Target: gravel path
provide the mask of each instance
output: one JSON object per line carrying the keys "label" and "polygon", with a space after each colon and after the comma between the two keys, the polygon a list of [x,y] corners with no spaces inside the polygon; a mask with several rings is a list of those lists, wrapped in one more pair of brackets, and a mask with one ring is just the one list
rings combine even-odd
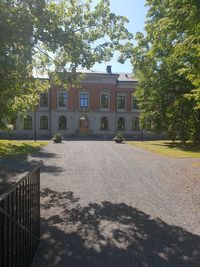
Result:
{"label": "gravel path", "polygon": [[108,267],[126,266],[200,266],[200,159],[174,159],[154,154],[127,144],[118,144],[108,141],[67,141],[62,144],[51,144],[45,148],[46,155],[53,155],[49,157],[40,158],[44,163],[41,175],[41,192],[42,241],[33,266],[93,267],[102,266]]}

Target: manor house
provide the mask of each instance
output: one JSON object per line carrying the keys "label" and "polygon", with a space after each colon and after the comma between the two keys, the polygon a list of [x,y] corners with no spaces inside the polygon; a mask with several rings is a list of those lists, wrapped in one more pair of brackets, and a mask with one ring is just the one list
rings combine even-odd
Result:
{"label": "manor house", "polygon": [[96,136],[111,137],[120,132],[126,136],[134,136],[139,138],[141,135],[141,131],[139,128],[139,113],[136,100],[134,93],[137,83],[137,79],[134,79],[130,74],[118,73],[112,73],[111,66],[107,66],[106,72],[88,72],[78,88],[72,88],[68,90],[64,90],[64,88],[56,86],[52,86],[47,93],[40,93],[40,100],[38,106],[34,112],[27,112],[27,116],[22,119],[16,119],[15,128],[13,132],[14,138],[43,139],[50,139],[55,133],[60,132],[65,137],[77,135],[82,136]]}

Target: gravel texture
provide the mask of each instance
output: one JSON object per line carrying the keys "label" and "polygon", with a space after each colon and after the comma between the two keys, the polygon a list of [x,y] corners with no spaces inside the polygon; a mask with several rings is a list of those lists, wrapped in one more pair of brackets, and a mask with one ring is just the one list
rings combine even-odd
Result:
{"label": "gravel texture", "polygon": [[41,220],[42,240],[34,262],[34,267],[53,266],[85,267],[146,266],[200,266],[200,159],[175,159],[158,155],[148,151],[125,144],[119,144],[109,141],[66,141],[61,144],[49,144],[38,158],[29,158],[29,162],[39,160],[43,162],[43,166],[41,170]]}

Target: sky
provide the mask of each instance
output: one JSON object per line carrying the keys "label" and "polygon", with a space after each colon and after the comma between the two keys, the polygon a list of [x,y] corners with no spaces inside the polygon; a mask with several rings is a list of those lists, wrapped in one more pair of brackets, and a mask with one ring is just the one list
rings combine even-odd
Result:
{"label": "sky", "polygon": [[[134,34],[139,31],[144,31],[144,27],[145,19],[147,11],[147,7],[145,7],[145,0],[110,0],[111,4],[111,12],[113,12],[118,15],[122,15],[127,17],[129,20],[129,24],[126,25],[128,30],[132,33]],[[95,64],[92,69],[94,70],[101,71],[105,71],[107,65],[111,65],[112,67],[112,72],[119,72],[132,73],[132,67],[130,61],[127,61],[123,64],[118,63],[117,60],[118,55],[115,53],[114,57],[111,61],[99,64]]]}

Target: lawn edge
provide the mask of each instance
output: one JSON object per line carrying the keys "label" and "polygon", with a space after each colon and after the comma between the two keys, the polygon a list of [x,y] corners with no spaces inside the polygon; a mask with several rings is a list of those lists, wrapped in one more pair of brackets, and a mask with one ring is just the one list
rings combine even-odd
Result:
{"label": "lawn edge", "polygon": [[149,147],[145,147],[138,145],[137,146],[137,141],[128,141],[128,144],[132,146],[134,146],[138,148],[140,148],[144,150],[149,151],[155,154],[165,156],[169,158],[178,159],[190,158],[194,158],[199,159],[200,157],[200,156],[190,155],[192,156],[183,156],[179,155],[177,156],[173,156],[169,154],[166,152],[155,151],[151,149],[147,148]]}

